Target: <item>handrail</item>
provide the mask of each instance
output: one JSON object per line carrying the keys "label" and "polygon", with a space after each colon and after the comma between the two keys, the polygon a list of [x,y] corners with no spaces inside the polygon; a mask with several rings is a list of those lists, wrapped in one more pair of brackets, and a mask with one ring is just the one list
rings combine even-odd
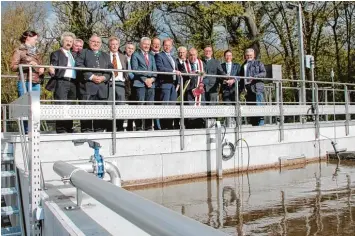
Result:
{"label": "handrail", "polygon": [[[98,71],[117,72],[146,73],[153,74],[172,75],[176,75],[176,73],[172,72],[147,71],[138,70],[134,70],[112,69],[93,68],[83,67],[76,67],[58,66],[38,65],[34,65],[20,64],[20,66],[24,67],[33,68],[47,68],[70,69],[86,71]],[[262,78],[254,77],[238,76],[224,75],[220,75],[204,74],[204,77],[228,78],[243,79],[255,79],[265,81],[272,81],[293,82],[317,83],[326,84],[333,84],[342,85],[355,86],[355,84],[347,83],[334,82],[322,81],[307,81],[297,80],[281,79],[283,80],[272,78]],[[198,74],[190,73],[181,73],[182,76],[195,76]]]}
{"label": "handrail", "polygon": [[133,193],[109,183],[90,174],[81,169],[62,161],[56,161],[53,166],[53,170],[60,176],[66,180],[69,180],[73,186],[81,190],[89,195],[139,228],[151,235],[180,236],[195,236],[197,235],[210,236],[227,235],[221,231],[220,231],[173,211],[158,204],[143,198]]}

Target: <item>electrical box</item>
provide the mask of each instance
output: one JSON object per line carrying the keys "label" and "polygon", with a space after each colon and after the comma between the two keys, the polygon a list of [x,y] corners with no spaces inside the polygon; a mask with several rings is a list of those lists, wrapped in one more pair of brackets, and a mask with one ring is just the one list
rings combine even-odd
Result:
{"label": "electrical box", "polygon": [[[282,69],[281,65],[271,64],[269,65],[265,65],[266,73],[266,78],[271,78],[279,80],[282,80]],[[270,82],[272,81],[267,81]]]}
{"label": "electrical box", "polygon": [[314,62],[314,57],[311,55],[305,55],[305,64],[306,68],[311,68],[311,62],[315,63]]}

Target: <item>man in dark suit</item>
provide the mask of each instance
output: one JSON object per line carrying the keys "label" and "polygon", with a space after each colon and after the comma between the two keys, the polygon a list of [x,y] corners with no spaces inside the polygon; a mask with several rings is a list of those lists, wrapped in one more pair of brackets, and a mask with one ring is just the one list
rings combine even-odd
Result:
{"label": "man in dark suit", "polygon": [[[77,79],[76,71],[71,69],[55,69],[51,67],[49,70],[49,73],[54,80],[55,78],[54,97],[55,100],[77,100]],[[58,50],[50,54],[50,65],[55,66],[59,66],[76,67],[75,60],[70,50],[73,44],[75,37],[73,33],[68,32],[64,32],[61,36],[61,43],[62,47]],[[62,121],[56,121],[56,133],[73,133],[73,120],[64,120]],[[58,104],[68,104],[70,103],[64,102],[59,102]]]}
{"label": "man in dark suit", "polygon": [[[240,66],[238,63],[233,63],[232,61],[233,57],[232,52],[231,50],[227,50],[224,52],[224,56],[225,62],[221,64],[221,66],[224,72],[228,75],[235,76],[239,76]],[[222,95],[223,101],[231,102],[232,101],[236,101],[235,92],[236,84],[236,78],[231,78],[227,80],[223,80],[222,85]],[[239,91],[240,92],[241,92],[240,85],[238,85]]]}
{"label": "man in dark suit", "polygon": [[[206,74],[215,75],[225,75],[225,73],[222,68],[220,62],[212,57],[213,53],[212,46],[208,46],[204,48],[204,56],[205,56],[204,60],[203,60],[206,65],[205,72],[206,70]],[[209,105],[216,105],[218,102],[218,90],[220,82],[224,80],[219,78],[213,77],[208,77],[209,84],[206,84],[206,101],[210,102]]]}
{"label": "man in dark suit", "polygon": [[[265,78],[266,72],[264,65],[259,61],[255,60],[255,53],[253,48],[247,48],[244,54],[245,61],[241,67],[240,76],[259,78]],[[264,101],[264,83],[262,80],[254,79],[242,79],[240,85],[241,83],[241,89],[246,89],[247,92],[246,99],[248,105],[263,105]],[[264,125],[264,117],[251,117],[250,119],[252,126],[260,126]]]}
{"label": "man in dark suit", "polygon": [[[140,104],[153,104],[155,93],[155,81],[157,77],[155,73],[135,73],[133,86],[136,91],[136,100],[140,101]],[[157,70],[155,60],[153,55],[149,53],[150,46],[151,42],[150,38],[144,37],[140,40],[140,50],[136,51],[132,56],[131,61],[132,70],[149,71],[156,72]],[[136,128],[137,131],[143,129],[142,124],[146,130],[151,130],[153,129],[151,120],[142,120],[135,120]]]}
{"label": "man in dark suit", "polygon": [[[158,82],[160,86],[161,91],[160,98],[161,101],[167,101],[174,102],[177,100],[177,96],[176,87],[178,83],[178,78],[176,77],[181,75],[180,71],[177,70],[177,66],[175,60],[171,55],[171,52],[173,44],[173,39],[168,38],[163,41],[163,51],[155,55],[155,60],[157,68],[157,71],[162,72],[172,72],[177,74],[175,75],[158,75]],[[173,129],[173,119],[160,119],[161,129]],[[163,103],[163,105],[175,105],[175,103]]]}
{"label": "man in dark suit", "polygon": [[[111,77],[112,73],[109,71],[97,71],[94,70],[90,71],[83,71],[84,81],[85,79],[83,95],[83,100],[101,100],[103,101],[108,99],[108,83]],[[100,51],[101,46],[102,42],[100,37],[94,34],[89,41],[89,49],[84,49],[80,55],[77,59],[77,66],[82,67],[94,68],[107,69],[113,69],[113,66],[111,62],[110,57],[107,53]],[[103,120],[94,120],[93,124],[93,128],[95,132],[100,132],[104,131],[107,122]],[[83,122],[82,132],[88,132],[92,131],[92,124],[90,120]],[[102,104],[107,104],[104,102],[102,103],[90,103],[94,105]]]}
{"label": "man in dark suit", "polygon": [[[114,72],[114,78],[110,81],[109,90],[109,101],[113,101],[114,99],[113,89],[112,85],[115,84],[115,101],[122,101],[115,104],[124,105],[126,94],[126,82],[128,79],[128,74],[121,72]],[[116,37],[110,37],[108,41],[109,47],[110,60],[113,65],[114,69],[118,69],[125,70],[127,69],[127,60],[126,56],[119,52],[120,40]],[[118,131],[124,131],[123,124],[124,120],[117,120],[116,127]],[[108,122],[107,131],[112,131],[112,122]]]}

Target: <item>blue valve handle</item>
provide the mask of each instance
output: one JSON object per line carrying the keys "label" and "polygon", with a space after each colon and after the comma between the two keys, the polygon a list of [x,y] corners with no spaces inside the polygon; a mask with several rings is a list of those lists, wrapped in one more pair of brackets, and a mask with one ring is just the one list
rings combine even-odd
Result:
{"label": "blue valve handle", "polygon": [[104,169],[103,158],[99,153],[100,146],[99,145],[95,145],[94,148],[94,157],[97,163],[97,168],[98,172],[97,175],[99,178],[103,178],[104,174]]}

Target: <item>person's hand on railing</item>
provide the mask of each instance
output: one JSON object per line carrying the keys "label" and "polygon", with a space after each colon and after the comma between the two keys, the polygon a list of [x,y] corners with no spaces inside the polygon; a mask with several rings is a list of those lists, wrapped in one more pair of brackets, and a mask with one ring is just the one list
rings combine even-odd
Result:
{"label": "person's hand on railing", "polygon": [[39,75],[45,74],[44,73],[44,68],[39,68],[38,71]]}
{"label": "person's hand on railing", "polygon": [[49,73],[52,77],[55,73],[55,68],[52,67],[52,64],[51,66],[48,70]]}
{"label": "person's hand on railing", "polygon": [[172,71],[177,74],[175,75],[181,76],[181,72],[177,70]]}

